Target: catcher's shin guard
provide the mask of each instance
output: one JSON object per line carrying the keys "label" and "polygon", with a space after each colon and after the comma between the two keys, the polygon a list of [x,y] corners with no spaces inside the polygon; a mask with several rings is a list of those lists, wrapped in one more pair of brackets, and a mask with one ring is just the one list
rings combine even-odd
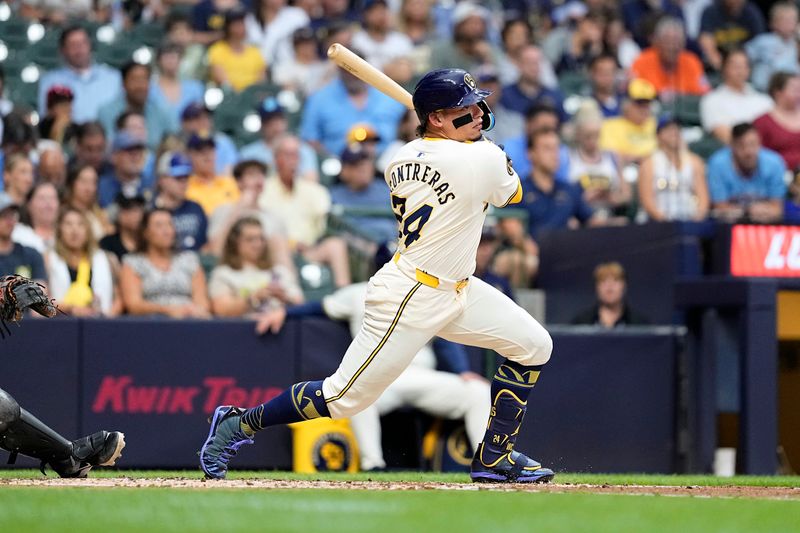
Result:
{"label": "catcher's shin guard", "polygon": [[12,396],[0,388],[0,445],[2,445],[2,437],[9,425],[10,425],[18,420],[20,416],[20,408],[19,406]]}
{"label": "catcher's shin guard", "polygon": [[527,398],[538,378],[542,366],[531,366],[527,367],[507,360],[498,369],[492,381],[491,391],[492,397],[491,413],[483,443],[479,448],[480,460],[487,465],[491,465],[513,450],[527,407]]}
{"label": "catcher's shin guard", "polygon": [[[47,464],[62,477],[85,477],[94,465],[111,465],[119,456],[125,444],[122,433],[101,431],[89,436],[73,441],[68,440],[17,404],[11,396],[0,389],[0,447],[10,452],[9,464],[14,464],[18,453],[40,460],[42,472]],[[15,417],[3,418],[3,413],[16,413]]]}

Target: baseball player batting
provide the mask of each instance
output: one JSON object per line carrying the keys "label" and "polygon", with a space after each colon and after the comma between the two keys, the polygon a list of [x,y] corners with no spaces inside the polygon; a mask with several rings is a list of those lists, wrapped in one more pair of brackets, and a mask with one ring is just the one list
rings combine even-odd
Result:
{"label": "baseball player batting", "polygon": [[521,182],[503,151],[481,135],[493,125],[494,117],[484,100],[491,92],[480,90],[471,75],[461,69],[440,69],[427,73],[416,86],[412,101],[420,122],[419,137],[399,149],[384,174],[391,193],[391,205],[399,224],[398,253],[369,280],[365,303],[364,321],[335,373],[323,380],[300,382],[269,402],[246,410],[230,405],[215,408],[208,437],[200,451],[201,468],[209,478],[225,478],[230,460],[242,445],[252,443],[255,433],[267,427],[322,417],[347,418],[370,406],[406,368],[419,351],[436,335],[451,341],[495,350],[505,358],[491,382],[491,409],[486,432],[471,463],[471,480],[478,482],[549,482],[555,473],[514,448],[527,406],[528,397],[552,351],[552,338],[538,322],[501,292],[473,276],[476,254],[488,205],[503,207],[522,200]]}

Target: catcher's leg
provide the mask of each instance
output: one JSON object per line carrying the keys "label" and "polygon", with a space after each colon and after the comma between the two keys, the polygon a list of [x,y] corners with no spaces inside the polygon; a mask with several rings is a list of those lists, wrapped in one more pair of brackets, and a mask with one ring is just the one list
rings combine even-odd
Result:
{"label": "catcher's leg", "polygon": [[41,460],[43,470],[45,465],[49,465],[62,477],[85,477],[93,466],[109,466],[115,463],[125,445],[124,434],[117,432],[101,431],[74,441],[68,440],[27,411],[19,406],[9,394],[0,389],[0,447],[11,452],[10,464],[14,462],[18,453]]}
{"label": "catcher's leg", "polygon": [[491,413],[485,436],[477,451],[472,464],[472,478],[476,481],[501,482],[530,482],[549,481],[553,476],[553,472],[515,450],[514,446],[527,408],[527,399],[538,378],[542,366],[549,360],[552,350],[552,339],[545,329],[523,309],[502,293],[473,276],[467,288],[467,300],[463,314],[439,332],[439,336],[448,340],[495,350],[507,360],[499,367],[491,383]]}

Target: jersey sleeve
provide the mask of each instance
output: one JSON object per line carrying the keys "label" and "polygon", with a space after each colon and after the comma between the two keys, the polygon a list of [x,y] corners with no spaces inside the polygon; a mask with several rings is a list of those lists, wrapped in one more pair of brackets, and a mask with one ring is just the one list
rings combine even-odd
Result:
{"label": "jersey sleeve", "polygon": [[522,195],[522,189],[519,177],[513,168],[512,163],[500,147],[487,140],[476,142],[474,147],[477,152],[475,167],[475,184],[479,191],[479,195],[483,200],[497,207],[503,207],[521,201]]}

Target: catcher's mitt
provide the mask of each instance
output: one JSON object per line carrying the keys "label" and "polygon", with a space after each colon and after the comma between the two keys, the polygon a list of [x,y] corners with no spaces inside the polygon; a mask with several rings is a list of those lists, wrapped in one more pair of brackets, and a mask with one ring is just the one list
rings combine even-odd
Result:
{"label": "catcher's mitt", "polygon": [[0,278],[0,320],[13,322],[17,322],[22,319],[24,311],[29,308],[41,315],[49,318],[55,316],[58,310],[42,285],[20,275],[9,275]]}

